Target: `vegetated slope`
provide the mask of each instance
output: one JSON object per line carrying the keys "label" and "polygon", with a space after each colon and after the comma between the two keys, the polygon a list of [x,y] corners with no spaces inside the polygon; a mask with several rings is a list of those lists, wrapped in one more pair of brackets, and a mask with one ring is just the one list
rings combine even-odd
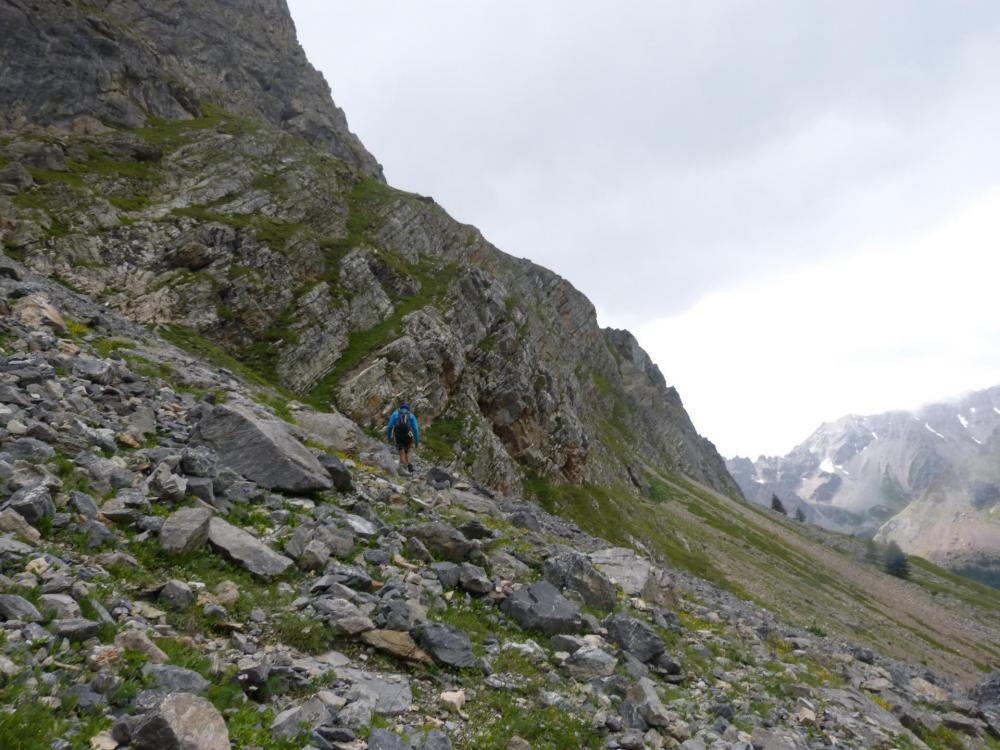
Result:
{"label": "vegetated slope", "polygon": [[914,413],[898,412],[862,417],[850,416],[823,426],[785,457],[760,457],[755,463],[737,457],[727,463],[747,498],[767,506],[776,493],[790,511],[800,507],[810,521],[826,527],[899,543],[905,550],[995,585],[1000,581],[1000,387],[971,394],[955,402],[929,405]]}
{"label": "vegetated slope", "polygon": [[[714,446],[696,433],[677,394],[628,332],[599,329],[591,302],[554,273],[496,250],[474,228],[454,222],[432,199],[388,189],[361,156],[337,146],[351,140],[345,126],[335,128],[333,141],[304,134],[274,113],[298,98],[278,83],[296,80],[313,92],[304,100],[309,111],[335,112],[332,101],[321,107],[314,78],[283,16],[273,33],[257,32],[284,4],[260,1],[261,12],[248,14],[232,37],[220,33],[220,24],[199,21],[213,4],[196,3],[188,20],[184,3],[113,2],[101,6],[101,34],[123,51],[137,45],[168,73],[152,75],[150,87],[179,65],[188,95],[179,107],[153,108],[143,86],[118,92],[143,113],[125,121],[108,116],[105,94],[81,95],[56,118],[47,102],[22,93],[34,76],[61,76],[62,69],[18,64],[18,85],[0,89],[0,104],[24,112],[0,145],[10,200],[1,204],[5,245],[37,270],[62,279],[141,323],[160,325],[179,341],[210,340],[299,397],[327,409],[331,404],[371,429],[381,426],[397,397],[410,401],[427,424],[428,447],[436,457],[497,488],[518,488],[525,470],[551,480],[628,486],[636,493],[649,492],[646,463],[682,473],[726,493],[739,494]],[[93,26],[94,17],[72,4],[53,6],[21,27],[17,57],[39,58],[47,42]],[[105,69],[101,43],[74,46],[74,63]],[[232,76],[212,64],[230,45]],[[193,35],[191,59],[178,45],[180,28]],[[70,132],[38,129],[40,123],[64,124],[73,115]],[[128,67],[131,76],[144,77],[148,68]],[[249,52],[262,44],[269,53],[259,57]]]}
{"label": "vegetated slope", "polygon": [[882,572],[883,549],[866,544],[862,539],[835,533],[723,495],[678,476],[663,476],[657,482],[656,500],[638,500],[594,487],[557,487],[534,481],[527,489],[547,510],[576,521],[583,529],[622,544],[635,545],[662,560],[692,572],[756,602],[804,628],[811,627],[861,643],[912,663],[919,663],[968,682],[1000,659],[998,616],[1000,612],[1000,591],[958,576],[914,556],[911,580],[896,579]]}
{"label": "vegetated slope", "polygon": [[[498,496],[418,459],[418,473],[397,475],[392,451],[342,417],[290,403],[216,348],[206,351],[231,371],[189,355],[84,297],[0,257],[0,633],[0,746],[26,750],[184,746],[212,750],[234,747],[438,750],[506,750],[529,743],[534,750],[660,748],[690,741],[691,747],[1000,748],[1000,672],[971,692],[922,666],[900,663],[828,632],[817,608],[802,627],[807,601],[762,608],[665,564],[660,554],[619,548],[515,496]],[[722,532],[715,548],[730,557],[741,533],[773,567],[790,566],[797,551],[814,566],[852,581],[880,575],[817,543],[826,533],[787,522],[684,481],[659,478],[662,505],[643,509],[660,534],[682,528],[692,549],[700,542],[680,507]],[[982,618],[983,653],[997,642],[997,593],[966,582],[931,602],[919,588],[943,580],[934,566],[922,566],[908,595],[942,637],[941,656],[965,646],[949,618]],[[549,488],[536,478],[532,487],[551,505],[604,496],[583,489]],[[938,661],[968,683],[981,681],[966,655]],[[716,511],[740,516],[740,532],[725,528]],[[809,585],[824,599],[828,583],[818,571]],[[895,589],[886,600],[912,614]],[[766,546],[750,532],[781,537]],[[760,574],[734,570],[744,583]]]}

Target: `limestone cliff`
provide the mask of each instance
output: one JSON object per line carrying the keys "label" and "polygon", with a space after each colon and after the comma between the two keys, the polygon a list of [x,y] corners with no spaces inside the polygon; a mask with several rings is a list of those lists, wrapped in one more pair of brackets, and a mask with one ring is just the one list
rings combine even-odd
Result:
{"label": "limestone cliff", "polygon": [[378,430],[396,397],[410,400],[425,422],[429,455],[498,488],[516,488],[526,475],[552,481],[616,486],[648,494],[667,475],[682,474],[734,497],[740,493],[712,444],[697,434],[675,392],[629,333],[599,328],[593,307],[569,282],[526,260],[513,258],[488,243],[475,228],[455,222],[431,199],[385,187],[378,165],[353,135],[296,41],[292,23],[282,0],[175,2],[32,3],[0,0],[0,15],[16,41],[3,49],[0,101],[9,125],[0,144],[5,198],[0,204],[5,246],[37,270],[60,278],[143,324],[155,325],[189,346],[218,345],[294,396],[326,409],[333,405],[363,425]]}

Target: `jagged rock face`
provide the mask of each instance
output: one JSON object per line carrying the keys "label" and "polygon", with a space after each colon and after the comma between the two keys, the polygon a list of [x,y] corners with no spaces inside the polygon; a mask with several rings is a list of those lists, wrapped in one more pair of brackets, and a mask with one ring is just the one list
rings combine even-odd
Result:
{"label": "jagged rock face", "polygon": [[295,36],[295,30],[285,0],[258,0],[195,2],[188,0],[97,0],[87,3],[0,1],[0,23],[6,40],[0,51],[2,118],[84,129],[101,129],[101,124],[135,127],[148,123],[149,118],[184,119],[201,113],[205,101],[240,112],[262,115],[267,121],[324,148],[367,174],[381,177],[381,167],[348,129],[344,113],[332,103],[324,77],[309,64]]}
{"label": "jagged rock face", "polygon": [[1000,476],[996,470],[1000,448],[1000,386],[972,394],[957,402],[928,405],[916,413],[898,412],[863,417],[849,416],[823,426],[785,457],[759,457],[756,462],[737,457],[726,463],[747,498],[768,506],[774,492],[790,511],[800,506],[809,520],[835,530],[872,535],[879,541],[896,541],[904,550],[1000,583],[1000,527],[994,522],[1000,512]]}
{"label": "jagged rock face", "polygon": [[[190,344],[198,334],[318,406],[334,405],[362,426],[381,430],[397,399],[408,400],[420,416],[432,456],[496,488],[518,489],[525,469],[546,480],[619,486],[646,494],[658,475],[683,474],[734,497],[740,493],[713,446],[695,431],[677,394],[627,331],[601,330],[591,303],[564,279],[527,261],[509,257],[486,241],[474,228],[457,223],[430,199],[389,189],[331,101],[323,80],[304,59],[283,1],[259,0],[250,3],[118,0],[93,4],[44,4],[41,8],[16,0],[0,0],[0,13],[17,42],[4,50],[0,105],[10,114],[10,138],[0,142],[0,214],[1,238],[39,272],[58,276],[143,325],[169,325]],[[38,125],[73,126],[74,132],[39,131]]]}

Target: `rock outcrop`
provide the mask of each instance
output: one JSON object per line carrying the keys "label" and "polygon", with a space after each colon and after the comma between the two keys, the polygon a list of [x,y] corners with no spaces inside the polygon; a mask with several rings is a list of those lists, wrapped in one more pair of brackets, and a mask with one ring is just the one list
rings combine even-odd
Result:
{"label": "rock outcrop", "polygon": [[[696,433],[677,394],[628,332],[599,328],[592,304],[564,278],[496,249],[473,228],[457,223],[431,199],[390,189],[381,182],[377,165],[349,132],[322,79],[303,57],[283,0],[254,0],[237,8],[226,2],[108,0],[92,3],[32,3],[2,0],[0,14],[9,42],[1,52],[0,106],[12,136],[0,143],[6,200],[0,207],[0,233],[36,270],[62,278],[142,324],[166,325],[174,338],[191,346],[215,345],[324,410],[332,405],[366,429],[381,429],[397,399],[410,400],[425,426],[426,447],[437,460],[503,491],[520,488],[526,473],[549,482],[611,486],[649,496],[664,476],[685,475],[734,497],[740,493],[712,445]],[[330,423],[328,434],[343,445],[357,437]]]}
{"label": "rock outcrop", "polygon": [[308,62],[298,42],[285,0],[252,0],[243,3],[173,1],[152,3],[112,0],[83,3],[0,1],[0,22],[6,41],[0,51],[0,100],[4,105],[0,116],[10,125],[28,122],[99,134],[109,126],[134,128],[149,124],[154,119],[188,119],[206,113],[206,101],[244,114],[255,115],[326,150],[369,175],[381,177],[381,167],[348,129],[344,113],[331,102],[328,83]]}

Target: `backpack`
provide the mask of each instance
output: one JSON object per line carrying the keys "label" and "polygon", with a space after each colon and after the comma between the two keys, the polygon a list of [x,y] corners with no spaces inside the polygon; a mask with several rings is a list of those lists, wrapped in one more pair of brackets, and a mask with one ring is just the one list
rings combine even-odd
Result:
{"label": "backpack", "polygon": [[401,411],[393,430],[393,437],[396,443],[409,443],[412,439],[412,430],[410,422],[411,416],[410,411]]}

